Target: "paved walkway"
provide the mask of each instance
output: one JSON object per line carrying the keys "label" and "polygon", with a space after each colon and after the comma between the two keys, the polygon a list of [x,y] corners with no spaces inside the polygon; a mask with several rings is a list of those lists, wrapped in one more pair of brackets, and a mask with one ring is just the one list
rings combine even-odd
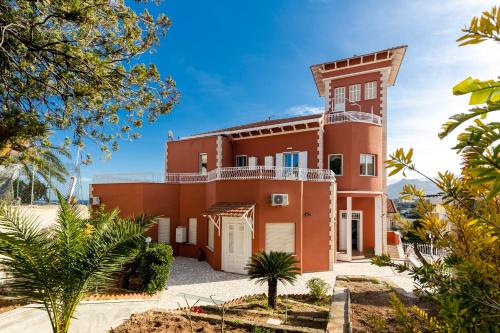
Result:
{"label": "paved walkway", "polygon": [[[145,311],[149,309],[171,309],[185,305],[186,299],[191,306],[197,299],[201,299],[198,305],[211,303],[210,296],[217,300],[224,301],[251,294],[267,292],[267,285],[257,285],[243,275],[214,271],[207,263],[184,257],[176,257],[173,266],[167,290],[163,291],[159,301],[139,302],[115,302],[83,304],[79,305],[70,333],[93,332],[108,332],[111,327],[116,327],[133,313]],[[313,277],[319,277],[333,285],[336,275],[364,275],[386,279],[407,291],[412,291],[412,280],[406,275],[398,274],[390,268],[372,266],[368,260],[354,263],[339,263],[334,266],[334,271],[301,274],[294,286],[288,285],[278,285],[278,294],[307,293],[306,282]],[[7,316],[0,316],[0,332],[50,333],[50,327],[47,316],[40,310],[22,308],[15,310]]]}
{"label": "paved walkway", "polygon": [[[167,290],[163,292],[159,307],[166,309],[178,308],[178,303],[184,306],[186,301],[181,295],[188,294],[187,300],[191,304],[196,301],[197,297],[202,298],[198,304],[203,304],[203,300],[209,301],[210,296],[217,300],[225,301],[251,294],[267,292],[267,285],[256,284],[244,275],[215,271],[205,262],[199,262],[194,259],[176,256]],[[387,267],[378,267],[373,265],[367,260],[353,263],[339,263],[334,266],[334,271],[319,272],[302,274],[294,285],[278,285],[278,294],[307,293],[306,283],[310,278],[319,277],[333,285],[336,275],[365,275],[385,279],[407,291],[411,291],[414,286],[409,276],[400,274]]]}

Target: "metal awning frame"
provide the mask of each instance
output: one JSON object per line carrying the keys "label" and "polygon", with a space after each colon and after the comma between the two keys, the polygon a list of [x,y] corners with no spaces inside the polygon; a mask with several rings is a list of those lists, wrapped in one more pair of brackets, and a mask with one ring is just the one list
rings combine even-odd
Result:
{"label": "metal awning frame", "polygon": [[[239,218],[245,221],[246,224],[248,225],[252,232],[252,239],[254,239],[254,225],[255,209],[255,205],[252,205],[249,209],[242,214]],[[224,213],[217,213],[215,214],[208,214],[204,215],[208,218],[209,223],[211,223],[217,228],[219,237],[220,237],[221,233],[221,227],[222,219],[224,216],[229,217],[236,217],[234,216],[228,215],[224,215]]]}

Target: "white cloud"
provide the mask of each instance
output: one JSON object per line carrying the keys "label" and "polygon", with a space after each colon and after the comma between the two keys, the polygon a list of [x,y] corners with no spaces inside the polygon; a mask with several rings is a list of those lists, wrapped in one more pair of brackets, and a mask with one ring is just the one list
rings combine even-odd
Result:
{"label": "white cloud", "polygon": [[300,116],[304,115],[315,114],[324,112],[324,107],[312,106],[313,105],[304,104],[303,105],[299,105],[288,108],[285,113],[288,115],[295,116]]}

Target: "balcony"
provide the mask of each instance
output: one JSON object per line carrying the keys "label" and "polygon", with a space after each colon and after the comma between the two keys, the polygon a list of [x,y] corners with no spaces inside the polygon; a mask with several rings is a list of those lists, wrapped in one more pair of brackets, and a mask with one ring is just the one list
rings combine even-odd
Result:
{"label": "balcony", "polygon": [[325,117],[326,124],[332,124],[348,122],[359,122],[373,124],[380,126],[382,125],[382,117],[370,113],[355,111],[347,111],[343,112],[328,113]]}
{"label": "balcony", "polygon": [[95,175],[92,180],[92,184],[131,183],[157,183],[180,184],[203,183],[220,180],[290,180],[321,182],[335,182],[335,175],[331,170],[321,169],[316,169],[264,166],[257,166],[253,167],[231,167],[219,168],[212,170],[205,174],[195,173],[167,173],[164,177],[160,174],[149,173],[121,174],[107,174]]}

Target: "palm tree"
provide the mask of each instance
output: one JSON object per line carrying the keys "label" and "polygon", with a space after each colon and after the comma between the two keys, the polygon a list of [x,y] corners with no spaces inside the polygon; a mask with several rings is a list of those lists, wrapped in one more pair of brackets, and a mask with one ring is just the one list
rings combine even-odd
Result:
{"label": "palm tree", "polygon": [[135,220],[119,218],[117,209],[108,214],[101,211],[95,212],[90,219],[84,219],[76,206],[66,203],[59,193],[60,207],[57,220],[52,228],[41,228],[34,218],[21,215],[18,211],[4,204],[0,205],[0,253],[1,257],[0,262],[8,277],[4,285],[14,295],[35,303],[41,304],[48,314],[54,333],[67,333],[75,310],[81,299],[98,285],[101,290],[113,284],[113,274],[121,269],[122,265],[133,260],[144,242],[144,234],[152,224],[152,220],[145,218]]}
{"label": "palm tree", "polygon": [[249,264],[247,264],[246,269],[251,280],[256,280],[256,282],[262,284],[267,281],[268,285],[268,306],[274,309],[276,308],[277,292],[277,286],[278,282],[292,284],[296,281],[297,277],[300,273],[300,270],[297,266],[298,262],[292,254],[281,252],[276,252],[272,251],[269,253],[262,251],[263,252],[258,252],[253,255]]}

